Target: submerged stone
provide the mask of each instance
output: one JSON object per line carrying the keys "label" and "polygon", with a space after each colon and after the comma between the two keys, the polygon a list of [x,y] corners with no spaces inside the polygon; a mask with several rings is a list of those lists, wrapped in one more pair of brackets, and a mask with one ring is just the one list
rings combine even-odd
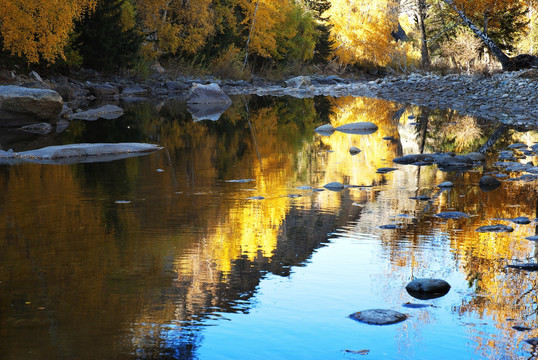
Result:
{"label": "submerged stone", "polygon": [[393,310],[385,309],[368,309],[351,314],[349,317],[354,320],[364,323],[372,325],[388,325],[398,323],[403,321],[407,319],[407,315]]}
{"label": "submerged stone", "polygon": [[409,198],[413,200],[426,201],[431,200],[431,197],[424,195],[418,195],[420,196],[411,197]]}
{"label": "submerged stone", "polygon": [[445,280],[439,279],[419,278],[421,279],[415,279],[409,283],[406,287],[407,292],[413,297],[421,300],[425,300],[437,298],[441,297],[447,294],[451,287]]}
{"label": "submerged stone", "polygon": [[475,231],[479,232],[512,232],[515,230],[511,227],[506,225],[500,224],[496,224],[492,225],[488,225],[480,227]]}
{"label": "submerged stone", "polygon": [[407,302],[402,305],[404,307],[414,309],[419,309],[429,307],[433,306],[432,305],[426,304],[420,304]]}
{"label": "submerged stone", "polygon": [[433,215],[436,217],[438,217],[444,219],[456,219],[467,218],[471,216],[467,214],[462,212],[456,211],[450,211],[448,212],[443,212]]}
{"label": "submerged stone", "polygon": [[491,191],[497,189],[501,184],[501,183],[496,177],[488,175],[484,175],[479,181],[479,185],[482,191]]}

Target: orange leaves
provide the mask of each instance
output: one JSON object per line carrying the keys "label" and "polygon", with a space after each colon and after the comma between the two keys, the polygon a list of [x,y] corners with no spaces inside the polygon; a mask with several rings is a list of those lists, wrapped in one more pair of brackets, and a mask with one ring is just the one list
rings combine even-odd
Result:
{"label": "orange leaves", "polygon": [[25,57],[29,63],[35,63],[42,59],[49,62],[53,62],[59,57],[64,58],[63,49],[74,26],[74,21],[81,18],[85,12],[93,10],[96,4],[96,0],[3,0],[0,9],[0,31],[4,44],[4,49],[18,56]]}

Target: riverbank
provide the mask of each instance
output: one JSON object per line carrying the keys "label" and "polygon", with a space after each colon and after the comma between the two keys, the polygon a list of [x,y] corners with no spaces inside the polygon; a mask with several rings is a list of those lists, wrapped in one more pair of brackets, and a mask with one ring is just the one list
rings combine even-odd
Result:
{"label": "riverbank", "polygon": [[514,72],[498,73],[490,76],[454,74],[444,76],[433,74],[414,74],[379,78],[372,81],[341,78],[337,76],[301,76],[277,83],[254,79],[249,82],[212,79],[191,79],[160,74],[141,82],[134,79],[117,77],[106,79],[95,72],[77,79],[60,76],[43,79],[35,72],[29,76],[4,76],[0,84],[13,84],[22,86],[53,89],[59,92],[67,106],[66,114],[78,111],[97,99],[102,103],[110,102],[172,99],[186,97],[194,83],[216,83],[229,95],[289,96],[302,98],[318,96],[362,96],[389,100],[438,109],[450,108],[464,114],[502,122],[512,126],[538,127],[538,68]]}

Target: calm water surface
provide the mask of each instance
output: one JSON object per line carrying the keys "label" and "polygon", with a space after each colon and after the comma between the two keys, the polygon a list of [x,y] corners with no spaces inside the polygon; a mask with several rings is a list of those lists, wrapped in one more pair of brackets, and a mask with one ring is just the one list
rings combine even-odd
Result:
{"label": "calm water surface", "polygon": [[[0,359],[504,359],[531,359],[535,351],[525,340],[538,336],[537,274],[505,268],[508,263],[537,261],[535,243],[523,238],[536,233],[537,222],[520,226],[509,221],[518,216],[537,217],[536,182],[506,181],[495,191],[484,192],[476,185],[483,174],[494,170],[497,153],[516,141],[532,145],[538,140],[537,131],[521,132],[449,111],[431,110],[366,98],[312,99],[264,98],[237,98],[218,121],[195,121],[181,102],[131,104],[122,119],[73,123],[60,134],[37,136],[5,130],[0,134],[1,148],[18,151],[66,143],[139,141],[161,144],[165,149],[149,155],[111,162],[64,165],[21,164],[0,166]],[[441,151],[468,152],[482,149],[488,155],[487,165],[465,172],[443,172],[434,167],[396,166],[391,159],[405,154]],[[404,288],[413,277],[443,278],[453,286],[447,296],[425,301],[412,298]],[[394,309],[410,316],[405,322],[388,326],[368,326],[347,318],[353,312],[374,308]],[[335,126],[358,121],[373,121],[380,129],[372,135],[353,135],[336,132],[327,137],[314,133],[315,127],[330,122]],[[477,233],[476,227],[495,223],[512,224],[513,233]],[[442,220],[433,215],[450,210],[466,212],[472,216],[461,220]],[[349,186],[339,192],[325,190],[322,186],[335,180]],[[456,186],[443,192],[436,185],[448,179]],[[395,172],[379,175],[377,168],[395,166]],[[429,195],[431,202],[409,199],[418,195]],[[399,224],[396,230],[382,230],[380,225]],[[429,305],[421,308],[406,308],[407,303]],[[363,151],[351,157],[351,145]],[[517,325],[531,328],[523,332],[512,329]]]}

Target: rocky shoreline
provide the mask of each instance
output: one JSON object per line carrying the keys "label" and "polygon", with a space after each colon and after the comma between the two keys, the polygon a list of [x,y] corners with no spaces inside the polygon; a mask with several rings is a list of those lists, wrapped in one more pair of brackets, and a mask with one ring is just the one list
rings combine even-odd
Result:
{"label": "rocky shoreline", "polygon": [[91,108],[90,103],[117,104],[148,100],[160,102],[169,99],[186,99],[194,84],[218,84],[227,95],[290,96],[304,98],[319,96],[362,96],[389,100],[438,109],[450,108],[463,114],[502,122],[508,125],[531,128],[538,126],[538,69],[529,69],[516,72],[505,72],[488,76],[453,74],[443,76],[430,73],[424,74],[415,73],[408,75],[383,77],[372,81],[341,78],[337,76],[300,76],[281,82],[273,83],[257,79],[250,81],[229,81],[213,79],[189,79],[182,77],[171,79],[164,74],[159,74],[139,83],[135,79],[118,77],[106,80],[96,75],[81,80],[77,80],[61,76],[43,80],[38,74],[33,72],[27,77],[13,75],[0,77],[0,85],[16,85],[28,88],[54,90],[62,96],[64,107],[61,116],[67,120],[78,112]]}

